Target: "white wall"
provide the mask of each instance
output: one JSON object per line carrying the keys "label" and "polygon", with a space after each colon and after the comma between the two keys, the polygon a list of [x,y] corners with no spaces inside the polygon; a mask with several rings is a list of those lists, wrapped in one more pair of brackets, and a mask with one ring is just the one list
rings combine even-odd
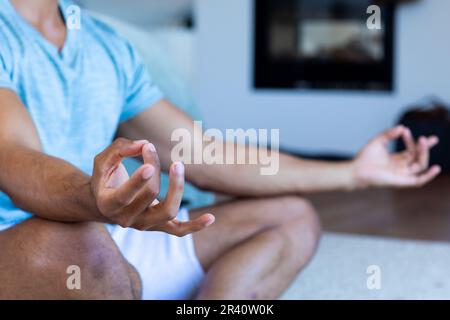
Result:
{"label": "white wall", "polygon": [[75,0],[80,4],[90,10],[115,17],[142,27],[146,27],[163,24],[172,24],[176,23],[190,13],[192,8],[192,0],[107,0]]}
{"label": "white wall", "polygon": [[253,25],[252,0],[197,0],[195,5],[198,33],[196,71],[196,90],[198,102],[209,127],[215,127],[220,129],[241,127],[246,128],[280,128],[281,142],[283,146],[308,152],[329,152],[354,153],[373,135],[394,123],[404,108],[421,98],[434,93],[450,102],[450,0],[422,0],[417,3],[402,6],[397,14],[396,90],[393,94],[355,93],[327,93],[291,91],[262,91],[255,92],[252,88],[252,31]]}

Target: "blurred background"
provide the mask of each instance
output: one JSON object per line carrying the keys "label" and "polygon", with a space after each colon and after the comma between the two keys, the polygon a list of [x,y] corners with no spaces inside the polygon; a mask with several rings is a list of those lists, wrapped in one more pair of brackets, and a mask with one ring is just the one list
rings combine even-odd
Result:
{"label": "blurred background", "polygon": [[[255,60],[255,37],[263,30],[255,30],[255,2],[280,4],[278,11],[272,9],[273,17],[267,17],[267,25],[275,20],[285,20],[287,27],[283,30],[283,24],[275,25],[273,29],[278,27],[280,35],[286,34],[285,30],[294,27],[289,25],[295,17],[283,18],[283,3],[291,3],[292,1],[215,0],[211,1],[201,0],[133,0],[124,2],[119,0],[85,0],[80,2],[93,10],[112,15],[146,29],[164,26],[179,26],[192,25],[192,45],[195,51],[192,60],[196,102],[208,126],[220,128],[234,127],[281,128],[281,144],[290,150],[316,154],[326,153],[353,154],[373,135],[395,123],[407,108],[430,96],[436,96],[450,102],[450,91],[448,86],[450,42],[446,40],[450,24],[448,16],[450,2],[443,0],[421,0],[398,5],[395,11],[394,39],[392,54],[392,91],[369,91],[362,88],[350,90],[309,90],[303,86],[299,88],[255,88],[254,74]],[[313,54],[322,43],[311,40],[327,33],[327,40],[346,41],[335,37],[345,29],[351,33],[359,32],[359,25],[343,18],[339,24],[329,11],[330,6],[342,4],[343,9],[356,7],[359,22],[365,25],[367,1],[299,1],[300,4],[314,3],[315,8],[308,8],[311,19],[301,27],[306,35],[301,43],[292,42],[291,46],[303,46],[304,54]],[[360,37],[374,37],[375,39],[361,42],[367,44],[368,58],[378,59],[383,53],[382,41],[375,38],[379,36],[363,28]],[[326,15],[336,24],[326,26]],[[358,88],[357,81],[352,84]],[[334,35],[328,32],[334,29]],[[178,54],[183,55],[183,48]],[[302,23],[299,17],[298,24]]]}

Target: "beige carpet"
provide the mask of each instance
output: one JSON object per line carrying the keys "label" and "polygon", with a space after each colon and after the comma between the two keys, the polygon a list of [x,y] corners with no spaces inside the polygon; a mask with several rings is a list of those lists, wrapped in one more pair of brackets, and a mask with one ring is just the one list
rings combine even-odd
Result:
{"label": "beige carpet", "polygon": [[[281,299],[443,299],[450,299],[450,244],[444,243],[409,241],[381,238],[341,235],[326,233],[323,238],[317,254],[311,263],[296,280]],[[367,268],[372,265],[379,266],[381,288],[377,290],[369,290],[367,286],[367,280],[370,276],[367,272]]]}

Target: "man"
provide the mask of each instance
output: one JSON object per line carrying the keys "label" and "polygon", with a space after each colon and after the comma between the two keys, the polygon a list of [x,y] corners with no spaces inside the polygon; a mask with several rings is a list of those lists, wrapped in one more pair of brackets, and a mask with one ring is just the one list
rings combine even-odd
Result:
{"label": "man", "polygon": [[[171,162],[171,132],[182,127],[194,134],[196,130],[191,119],[166,100],[152,83],[134,49],[105,25],[83,14],[81,30],[68,30],[65,25],[68,0],[0,0],[0,188],[3,192],[0,199],[0,299],[71,299],[126,299],[193,298],[204,299],[277,298],[312,257],[320,236],[320,227],[314,208],[300,195],[312,192],[341,189],[350,190],[374,186],[412,187],[424,185],[440,173],[440,167],[428,167],[428,150],[438,143],[436,137],[421,137],[416,144],[409,130],[400,126],[385,132],[372,140],[353,161],[334,163],[302,160],[281,154],[279,174],[271,176],[259,175],[260,165],[185,165]],[[200,188],[230,195],[242,199],[188,212],[180,208],[185,178]],[[121,162],[124,157],[142,157],[143,165],[129,178]],[[158,199],[160,170],[168,171],[170,176],[169,192]],[[407,146],[406,152],[390,155],[387,144],[396,138],[403,138]],[[79,266],[81,281],[75,289],[67,284],[69,266]],[[249,147],[236,145],[240,151]]]}

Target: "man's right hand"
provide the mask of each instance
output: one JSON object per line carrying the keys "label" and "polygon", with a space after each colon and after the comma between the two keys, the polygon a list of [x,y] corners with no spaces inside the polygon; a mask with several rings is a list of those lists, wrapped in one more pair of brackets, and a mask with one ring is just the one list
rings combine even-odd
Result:
{"label": "man's right hand", "polygon": [[[157,198],[159,193],[160,183],[160,162],[154,145],[145,140],[135,141],[119,138],[113,144],[96,156],[94,163],[94,170],[91,182],[91,187],[99,210],[109,223],[117,224],[125,228],[129,227],[144,231],[162,231],[177,236],[182,236],[202,230],[214,222],[214,216],[206,214],[194,220],[183,222],[176,219],[182,199],[184,187],[184,164],[174,162],[170,168],[169,176],[170,180],[168,193],[163,201],[158,202]],[[127,172],[122,163],[123,158],[141,156],[145,163],[129,177]]]}

